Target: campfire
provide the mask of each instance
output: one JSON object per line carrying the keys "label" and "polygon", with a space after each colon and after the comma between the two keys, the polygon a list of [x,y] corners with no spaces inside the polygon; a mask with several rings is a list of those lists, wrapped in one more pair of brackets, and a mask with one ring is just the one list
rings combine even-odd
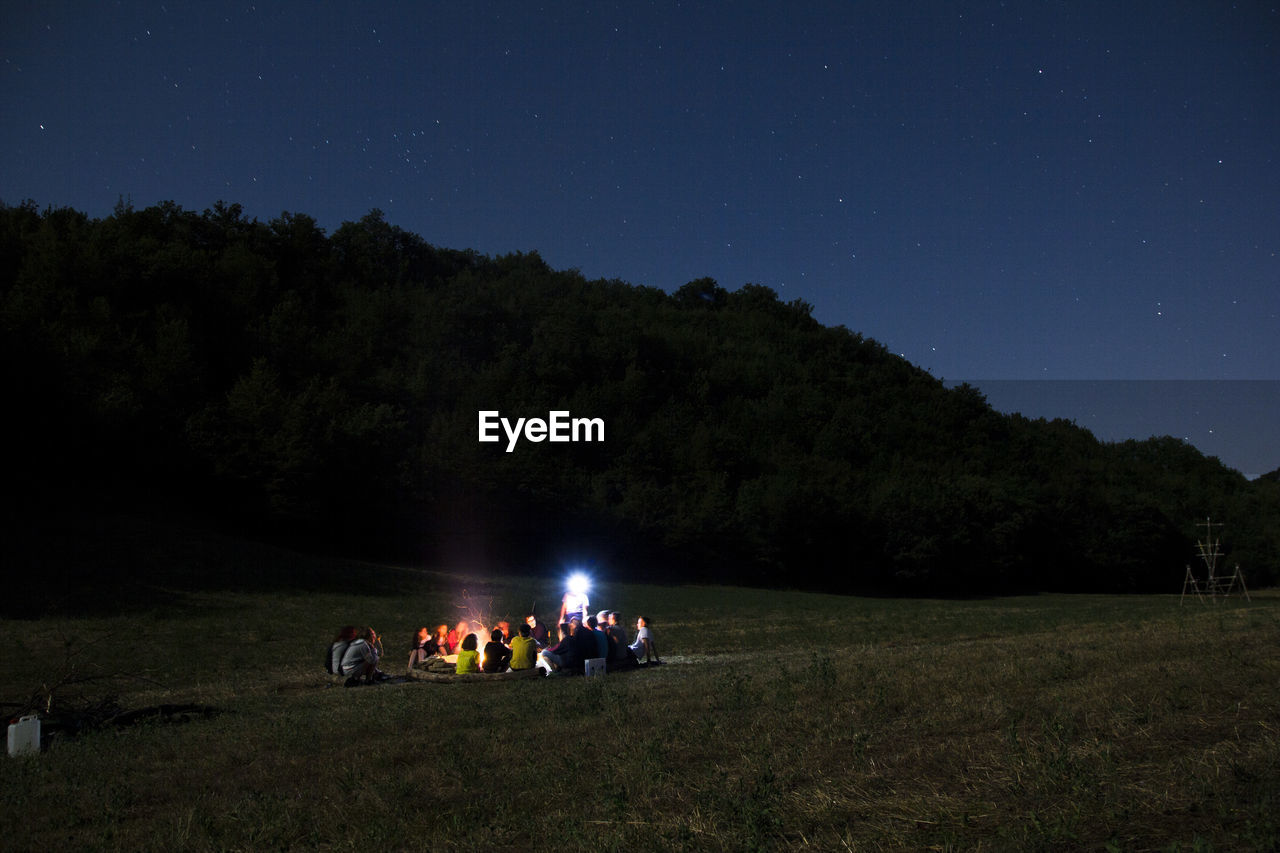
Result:
{"label": "campfire", "polygon": [[[477,634],[477,650],[480,655],[479,663],[483,668],[484,660],[484,647],[488,641],[490,628],[485,627],[489,624],[492,607],[492,598],[488,599],[483,607],[477,605],[468,591],[464,589],[461,594],[463,603],[456,605],[461,614],[459,624],[464,623],[468,624],[469,632]],[[456,653],[444,657],[445,662],[456,665],[457,657]]]}

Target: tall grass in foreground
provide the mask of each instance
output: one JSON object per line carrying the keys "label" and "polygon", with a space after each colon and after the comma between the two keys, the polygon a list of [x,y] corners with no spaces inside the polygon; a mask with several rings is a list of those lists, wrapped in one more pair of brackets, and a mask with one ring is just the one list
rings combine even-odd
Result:
{"label": "tall grass in foreground", "polygon": [[125,617],[5,623],[0,638],[11,652],[0,665],[0,698],[17,702],[60,660],[65,643],[86,644],[103,672],[143,670],[152,681],[111,681],[123,703],[201,702],[223,709],[215,718],[178,725],[150,724],[63,740],[39,757],[4,762],[0,816],[7,849],[477,849],[589,847],[594,850],[941,849],[1276,850],[1280,837],[1280,594],[1257,594],[1252,604],[1179,605],[1177,597],[1046,596],[974,601],[886,600],[721,588],[614,585],[596,590],[596,604],[653,616],[665,667],[589,680],[577,678],[344,689],[327,687],[319,662],[330,631],[343,622],[371,622],[387,636],[389,669],[397,670],[411,628],[454,618],[463,587],[499,615],[519,616],[533,599],[552,600],[555,585],[502,579],[480,582],[423,573],[415,589],[390,597],[186,592],[175,608]]}

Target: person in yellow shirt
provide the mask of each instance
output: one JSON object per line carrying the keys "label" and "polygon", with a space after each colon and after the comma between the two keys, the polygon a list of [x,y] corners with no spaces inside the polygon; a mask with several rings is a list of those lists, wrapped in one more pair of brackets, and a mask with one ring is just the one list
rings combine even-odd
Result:
{"label": "person in yellow shirt", "polygon": [[530,625],[526,623],[520,625],[518,635],[511,640],[511,650],[510,669],[515,670],[532,669],[536,664],[537,644],[532,638]]}
{"label": "person in yellow shirt", "polygon": [[476,673],[480,671],[479,662],[478,641],[475,633],[468,633],[462,642],[461,649],[457,654],[456,669],[457,674],[470,673]]}

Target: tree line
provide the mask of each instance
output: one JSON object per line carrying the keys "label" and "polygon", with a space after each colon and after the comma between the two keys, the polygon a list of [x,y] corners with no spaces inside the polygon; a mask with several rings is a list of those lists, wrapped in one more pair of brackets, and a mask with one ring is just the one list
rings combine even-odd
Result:
{"label": "tree line", "polygon": [[[1178,590],[1187,563],[1195,561],[1196,523],[1209,516],[1226,524],[1224,542],[1253,585],[1271,584],[1280,570],[1280,476],[1251,481],[1172,437],[1104,444],[1071,422],[1001,415],[970,385],[951,389],[868,337],[814,320],[811,306],[752,283],[730,291],[708,278],[670,292],[550,268],[536,252],[497,256],[435,247],[373,212],[328,234],[310,216],[290,212],[264,223],[223,202],[197,214],[169,202],[139,210],[123,202],[105,219],[29,203],[0,206],[0,309],[14,461],[9,498],[36,507],[71,499],[174,502],[218,513],[250,530],[271,530],[370,555],[522,570],[578,559],[621,574],[825,589],[940,594],[1042,590]],[[557,409],[605,421],[605,442],[507,445],[477,441],[478,411],[542,417]]]}

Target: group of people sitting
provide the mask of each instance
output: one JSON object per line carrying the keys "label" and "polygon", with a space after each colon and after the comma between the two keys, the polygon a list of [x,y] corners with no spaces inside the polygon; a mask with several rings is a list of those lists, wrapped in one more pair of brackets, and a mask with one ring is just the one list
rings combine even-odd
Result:
{"label": "group of people sitting", "polygon": [[462,620],[452,631],[445,625],[439,625],[433,634],[426,626],[418,630],[411,645],[408,666],[409,670],[433,657],[456,657],[456,672],[488,672],[493,673],[534,668],[539,645],[534,637],[534,625],[523,623],[513,637],[509,621],[500,621],[488,634],[488,639],[481,653],[480,640],[484,630],[474,631],[471,623]]}
{"label": "group of people sitting", "polygon": [[602,611],[594,616],[586,616],[585,621],[579,613],[572,613],[558,625],[558,642],[541,649],[538,662],[549,672],[581,672],[589,659],[603,659],[611,669],[661,664],[647,616],[637,618],[637,635],[634,642],[629,642],[621,614],[615,611]]}
{"label": "group of people sitting", "polygon": [[[461,621],[452,629],[440,624],[433,632],[425,627],[418,629],[410,645],[408,671],[436,657],[454,661],[457,673],[498,673],[542,668],[548,673],[581,673],[588,659],[604,659],[610,669],[661,664],[647,616],[638,617],[636,641],[630,643],[620,614],[610,610],[585,618],[577,612],[558,625],[558,642],[552,643],[548,629],[535,614],[529,614],[513,635],[509,621],[500,621],[488,632],[488,641],[480,647],[483,628],[476,630],[471,622]],[[381,640],[373,629],[348,626],[342,628],[328,650],[326,665],[329,672],[347,678],[347,684],[371,683],[389,678],[378,666],[383,656]]]}
{"label": "group of people sitting", "polygon": [[377,667],[383,653],[381,639],[371,626],[359,629],[353,626],[343,626],[327,650],[325,665],[329,673],[346,677],[349,685],[356,683],[371,683],[390,678]]}

